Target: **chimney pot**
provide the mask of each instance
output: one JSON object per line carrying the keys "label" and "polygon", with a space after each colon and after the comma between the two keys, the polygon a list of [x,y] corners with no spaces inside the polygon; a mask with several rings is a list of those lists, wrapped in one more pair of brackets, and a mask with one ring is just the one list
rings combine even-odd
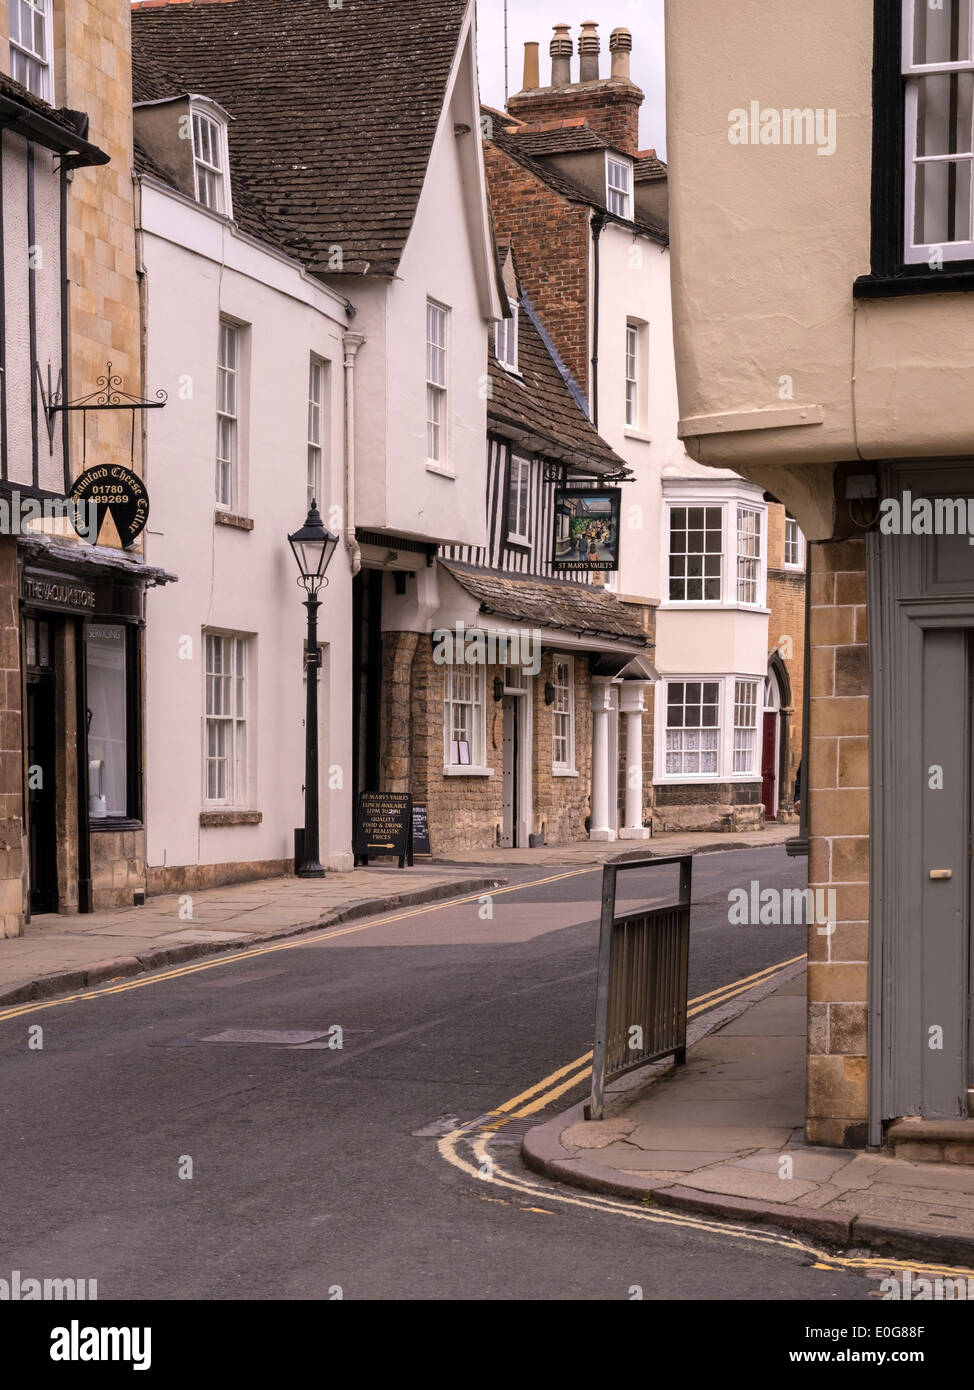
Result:
{"label": "chimney pot", "polygon": [[573,45],[570,35],[570,26],[564,23],[554,25],[554,36],[550,43],[551,69],[551,87],[563,87],[571,84],[571,61],[573,53]]}
{"label": "chimney pot", "polygon": [[533,90],[540,87],[539,64],[539,44],[535,42],[524,42],[524,57],[522,90]]}
{"label": "chimney pot", "polygon": [[599,81],[599,63],[600,43],[596,21],[587,21],[582,23],[579,41],[580,67],[579,78],[580,82]]}
{"label": "chimney pot", "polygon": [[611,77],[631,81],[630,64],[630,55],[632,48],[632,36],[630,31],[622,26],[613,30],[610,37],[609,45],[611,54]]}

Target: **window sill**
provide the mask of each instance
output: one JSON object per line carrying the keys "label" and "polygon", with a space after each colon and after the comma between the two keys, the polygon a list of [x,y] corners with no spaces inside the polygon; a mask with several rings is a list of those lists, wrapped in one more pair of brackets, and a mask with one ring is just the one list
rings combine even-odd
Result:
{"label": "window sill", "polygon": [[125,816],[89,818],[88,825],[89,832],[117,832],[141,830],[145,827],[141,820]]}
{"label": "window sill", "polygon": [[786,571],[801,574],[805,573],[805,565],[804,561],[800,563],[785,562],[782,568]]}
{"label": "window sill", "polygon": [[625,438],[636,440],[648,443],[652,442],[651,436],[647,433],[634,427],[626,426],[623,432]]}
{"label": "window sill", "polygon": [[974,291],[974,261],[952,262],[947,261],[943,270],[936,270],[922,264],[908,267],[900,272],[889,275],[863,275],[853,282],[853,298],[886,298],[935,293],[968,292]]}
{"label": "window sill", "polygon": [[576,769],[558,768],[554,767],[552,770],[552,777],[571,778],[579,778],[579,773]]}
{"label": "window sill", "polygon": [[456,473],[452,470],[434,462],[427,461],[426,466],[426,471],[451,480],[456,480]]}
{"label": "window sill", "polygon": [[708,611],[716,611],[720,610],[748,612],[763,616],[770,616],[771,610],[767,607],[736,602],[730,603],[711,601],[678,601],[662,600],[658,610],[685,611],[701,610]]}
{"label": "window sill", "polygon": [[478,766],[451,766],[443,767],[443,775],[450,777],[459,777],[463,776],[480,777],[492,777],[494,774],[494,769]]}
{"label": "window sill", "polygon": [[250,532],[254,529],[254,520],[230,512],[217,509],[214,514],[214,524],[234,528]]}
{"label": "window sill", "polygon": [[225,810],[205,810],[200,812],[199,823],[201,827],[215,827],[241,825],[256,825],[262,823],[262,814],[258,811],[251,811],[232,809]]}
{"label": "window sill", "polygon": [[508,535],[506,541],[508,547],[528,552],[532,549],[530,539],[519,536],[512,535]]}

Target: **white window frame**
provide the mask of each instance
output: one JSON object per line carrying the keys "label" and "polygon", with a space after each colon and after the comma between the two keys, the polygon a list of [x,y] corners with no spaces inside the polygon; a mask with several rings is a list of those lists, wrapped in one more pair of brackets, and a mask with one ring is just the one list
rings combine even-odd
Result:
{"label": "white window frame", "polygon": [[[215,491],[217,508],[233,513],[238,504],[240,459],[240,404],[242,327],[234,321],[220,316],[218,339],[216,412],[217,418],[216,476]],[[233,343],[232,363],[224,349],[228,341]],[[230,446],[224,450],[224,437]]]}
{"label": "white window frame", "polygon": [[518,374],[518,303],[510,297],[508,301],[513,318],[498,320],[495,326],[495,356],[502,367],[511,374]]}
{"label": "white window frame", "polygon": [[[486,669],[484,665],[456,663],[444,666],[444,774],[455,776],[475,776],[492,775],[492,770],[486,767]],[[460,763],[458,750],[455,761],[454,743],[460,743],[453,738],[460,726],[455,715],[456,707],[466,706],[470,712],[467,744],[470,763]],[[463,695],[458,696],[456,682],[462,679],[469,680],[469,686]]]}
{"label": "white window frame", "polygon": [[[532,467],[530,458],[516,454],[512,451],[510,455],[507,483],[507,542],[523,546],[531,546],[531,481]],[[519,528],[523,502],[524,531]],[[515,481],[517,501],[515,505]]]}
{"label": "white window frame", "polygon": [[[733,683],[734,694],[733,741],[731,771],[733,775],[754,775],[758,771],[757,764],[759,746],[758,731],[758,711],[761,707],[763,697],[759,695],[757,678],[736,678]],[[747,766],[739,765],[746,760]]]}
{"label": "white window frame", "polygon": [[[917,4],[924,6],[927,0],[903,0],[902,69],[906,84],[905,181],[904,261],[908,264],[929,263],[934,252],[938,252],[944,261],[967,260],[974,258],[974,102],[972,102],[972,126],[969,150],[937,155],[918,156],[918,114],[920,85],[925,77],[949,74],[974,73],[974,4],[969,4],[967,46],[969,56],[964,60],[917,64],[914,53],[914,33]],[[967,163],[969,167],[968,239],[954,242],[915,242],[916,216],[916,188],[918,165]],[[947,11],[926,8],[927,16],[945,15]]]}
{"label": "white window frame", "polygon": [[[552,772],[554,776],[577,776],[575,740],[576,707],[575,700],[575,677],[574,658],[569,655],[556,655],[553,659],[551,679],[554,690],[554,698],[551,709],[552,721]],[[565,757],[560,760],[556,754],[556,747],[559,742],[564,742]],[[564,733],[558,733],[559,720],[564,721]],[[559,680],[560,669],[564,669],[565,679]]]}
{"label": "white window frame", "polygon": [[[750,608],[761,606],[763,600],[762,581],[762,558],[764,550],[764,530],[763,520],[767,509],[737,503],[736,512],[736,600],[739,605]],[[747,524],[747,519],[753,519],[753,528]],[[753,597],[748,595],[753,588]]]}
{"label": "white window frame", "polygon": [[327,375],[327,363],[322,359],[311,353],[309,365],[308,406],[307,485],[307,498],[309,510],[313,501],[322,501],[324,447],[325,399],[325,386]]}
{"label": "white window frame", "polygon": [[[249,782],[249,705],[251,682],[253,635],[214,629],[202,629],[204,662],[202,776],[202,798],[204,808],[231,808],[247,806]],[[224,795],[211,795],[210,765],[226,761]],[[226,728],[226,752],[211,754],[211,727]],[[219,645],[221,670],[216,671],[213,656]]]}
{"label": "white window frame", "polygon": [[[632,163],[612,153],[606,153],[606,206],[609,212],[627,221],[632,221],[633,189],[633,167]],[[621,199],[621,209],[618,203]]]}
{"label": "white window frame", "polygon": [[[8,32],[10,51],[10,72],[12,77],[36,96],[50,104],[54,101],[53,55],[53,11],[52,0],[9,0]],[[43,23],[43,52],[33,48],[33,34],[30,47],[20,41],[19,19],[16,40],[13,34],[14,18],[23,14],[23,7],[30,12],[32,29],[38,15]]]}
{"label": "white window frame", "polygon": [[[785,520],[784,543],[784,569],[799,570],[805,570],[805,539],[796,518],[786,515]],[[793,553],[794,558],[789,559],[789,552]]]}
{"label": "white window frame", "polygon": [[[698,606],[704,604],[720,604],[723,600],[725,591],[726,519],[726,504],[710,499],[701,498],[698,502],[687,499],[674,500],[664,508],[666,543],[664,547],[667,573],[665,591],[665,602],[690,606]],[[689,550],[678,552],[672,551],[672,540],[673,534],[672,515],[676,510],[689,512],[693,510],[704,511],[704,545],[707,534],[717,530],[713,525],[708,526],[707,512],[717,511],[720,515],[720,528],[721,546],[718,570],[716,578],[718,593],[716,598],[706,592],[708,580],[713,585],[715,575],[690,576],[690,556],[698,553],[703,556],[719,554],[713,551],[694,552]],[[672,566],[669,561],[681,557],[684,562],[682,581],[686,584],[699,579],[701,586],[701,598],[671,598],[671,583],[682,576],[671,574]],[[686,534],[690,534],[688,514]]]}
{"label": "white window frame", "polygon": [[[190,105],[195,198],[200,205],[224,217],[232,217],[231,183],[229,173],[227,123],[209,109],[194,100]],[[211,180],[215,185],[215,201],[208,201],[204,191]],[[205,131],[209,134],[210,158],[202,148],[202,136]]]}
{"label": "white window frame", "polygon": [[639,369],[640,325],[627,320],[626,329],[625,377],[625,423],[627,428],[634,429],[639,428],[640,418],[640,390]]}
{"label": "white window frame", "polygon": [[[704,609],[731,608],[749,611],[766,611],[767,579],[767,505],[752,494],[743,492],[741,488],[701,492],[686,484],[664,485],[664,504],[661,510],[661,607],[672,609]],[[680,576],[670,574],[672,536],[671,517],[674,509],[721,509],[721,535],[720,598],[671,598],[671,580]],[[756,593],[753,601],[740,599],[738,576],[738,515],[740,510],[756,512],[761,519],[757,560]]]}
{"label": "white window frame", "polygon": [[[673,784],[759,782],[765,694],[764,678],[751,672],[666,673],[656,688],[654,731],[654,784]],[[718,685],[717,702],[716,749],[716,771],[692,772],[668,770],[668,757],[675,751],[668,748],[670,734],[680,728],[691,733],[697,728],[713,731],[714,726],[695,725],[671,726],[669,722],[670,689],[674,685],[701,685],[701,710],[703,706],[703,686]],[[741,770],[737,765],[746,753],[749,766]],[[680,749],[681,759],[696,750]],[[686,705],[686,693],[684,689],[684,709]]]}
{"label": "white window frame", "polygon": [[427,466],[439,471],[450,471],[449,387],[450,311],[448,307],[428,297],[426,303],[426,436]]}
{"label": "white window frame", "polygon": [[[721,769],[722,709],[723,682],[719,677],[695,676],[696,677],[666,679],[662,693],[663,751],[662,769],[666,780],[679,781],[713,782],[720,779]],[[670,725],[670,689],[675,686],[682,686],[683,723]],[[708,745],[712,741],[713,747],[704,747],[702,738],[697,739],[697,748],[683,746],[679,749],[669,748],[671,734],[689,736],[691,743],[697,735],[706,735]],[[695,756],[699,763],[705,755],[714,759],[713,769],[686,771],[686,758]],[[687,709],[700,710],[700,722],[688,724],[686,719]],[[716,709],[716,725],[703,723],[704,710]],[[671,771],[669,766],[671,755],[682,759],[679,771]],[[707,699],[711,687],[716,687],[716,699]]]}

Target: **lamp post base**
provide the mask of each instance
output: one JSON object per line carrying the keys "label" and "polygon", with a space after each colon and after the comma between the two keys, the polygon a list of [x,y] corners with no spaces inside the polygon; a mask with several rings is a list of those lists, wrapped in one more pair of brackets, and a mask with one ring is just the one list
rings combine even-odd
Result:
{"label": "lamp post base", "polygon": [[295,871],[296,876],[304,878],[323,878],[327,875],[325,869],[317,862],[311,863],[298,866]]}

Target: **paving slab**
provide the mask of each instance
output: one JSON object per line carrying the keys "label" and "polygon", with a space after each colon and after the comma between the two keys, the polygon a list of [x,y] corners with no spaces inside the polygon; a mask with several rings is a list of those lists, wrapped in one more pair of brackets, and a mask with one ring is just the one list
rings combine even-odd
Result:
{"label": "paving slab", "polygon": [[[725,1005],[711,1024],[696,1018],[686,1065],[632,1074],[629,1099],[623,1091],[612,1099],[612,1142],[590,1143],[581,1104],[531,1129],[522,1141],[522,1155],[530,1168],[591,1190],[653,1200],[653,1204],[782,1226],[838,1248],[865,1247],[903,1258],[921,1257],[974,1272],[974,1168],[954,1164],[909,1162],[890,1154],[812,1146],[804,1141],[804,966],[788,967],[760,998],[740,997],[730,1018]],[[792,1159],[791,1177],[780,1177],[782,1156]]]}

